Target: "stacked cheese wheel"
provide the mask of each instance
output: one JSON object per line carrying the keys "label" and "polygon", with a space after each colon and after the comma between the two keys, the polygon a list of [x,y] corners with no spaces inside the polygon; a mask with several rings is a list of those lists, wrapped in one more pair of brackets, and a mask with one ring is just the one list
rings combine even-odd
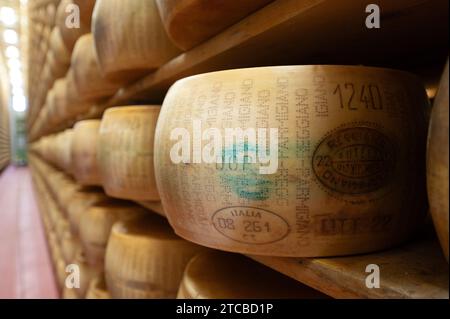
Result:
{"label": "stacked cheese wheel", "polygon": [[102,119],[98,147],[98,158],[102,183],[107,194],[113,197],[136,200],[159,201],[159,196],[154,178],[153,156],[154,133],[160,109],[160,106],[141,106],[116,107],[108,109]]}
{"label": "stacked cheese wheel", "polygon": [[125,220],[146,214],[146,211],[140,207],[127,202],[109,200],[109,201],[92,206],[86,210],[81,216],[80,223],[80,236],[83,247],[86,254],[86,258],[89,264],[94,267],[103,271],[104,265],[104,261],[106,249],[112,226],[118,221]]}
{"label": "stacked cheese wheel", "polygon": [[85,298],[91,281],[101,275],[97,269],[90,267],[86,260],[83,250],[79,250],[72,263],[73,264],[78,266],[79,272],[79,288],[73,289],[76,295],[80,298]]}
{"label": "stacked cheese wheel", "polygon": [[106,252],[105,269],[107,286],[113,298],[175,298],[186,264],[196,254],[206,249],[188,242],[175,235],[163,218],[153,214],[147,215],[116,223],[112,229]]}
{"label": "stacked cheese wheel", "polygon": [[251,260],[247,257],[240,255],[215,251],[211,251],[197,255],[191,260],[187,266],[179,289],[177,298],[182,299],[233,299],[244,298],[248,299],[267,298],[273,299],[288,298],[304,299],[309,298],[323,298],[324,295],[302,284]]}
{"label": "stacked cheese wheel", "polygon": [[108,198],[101,189],[95,188],[83,188],[75,191],[71,197],[67,199],[67,202],[62,202],[66,204],[67,210],[67,214],[70,221],[71,229],[72,233],[78,236],[79,235],[80,221],[81,217],[89,207],[104,202],[108,200]]}
{"label": "stacked cheese wheel", "polygon": [[161,21],[155,1],[130,0],[126,1],[120,0],[97,0],[93,15],[92,27],[99,64],[104,76],[110,79],[126,82],[142,75],[150,70],[155,69],[179,53],[175,47],[168,38]]}
{"label": "stacked cheese wheel", "polygon": [[214,0],[205,1],[199,0],[156,0],[158,8],[166,30],[173,43],[183,50],[187,50],[199,44],[220,32],[227,27],[237,22],[246,16],[274,0],[252,0],[240,1]]}
{"label": "stacked cheese wheel", "polygon": [[171,87],[164,101],[157,125],[155,140],[155,170],[157,183],[165,213],[176,233],[186,239],[209,247],[250,254],[285,256],[330,256],[369,252],[390,247],[408,239],[424,219],[426,196],[424,176],[425,154],[425,124],[423,112],[428,102],[424,87],[417,78],[405,72],[380,68],[348,66],[280,66],[221,71],[184,78]]}
{"label": "stacked cheese wheel", "polygon": [[430,210],[439,239],[447,261],[449,260],[449,174],[448,165],[449,167],[449,155],[448,151],[449,137],[449,68],[448,61],[434,102],[430,124],[428,146],[427,177],[427,183],[430,206]]}
{"label": "stacked cheese wheel", "polygon": [[[71,52],[74,48],[76,41],[83,35],[89,32],[92,13],[95,4],[95,0],[62,0],[59,5],[56,14],[56,26],[60,29],[62,41],[63,41],[66,48]],[[74,12],[78,12],[80,24],[75,26]],[[77,6],[77,10],[74,10],[74,6]]]}
{"label": "stacked cheese wheel", "polygon": [[[61,33],[61,29],[59,27],[55,27],[52,31],[50,38],[50,47],[54,60],[55,58],[54,64],[51,65],[55,72],[56,73],[60,73],[64,74],[67,70],[70,64],[70,60],[71,54],[70,52],[64,43]],[[64,26],[63,30],[67,29]]]}
{"label": "stacked cheese wheel", "polygon": [[97,163],[97,141],[99,133],[100,124],[100,120],[84,120],[76,123],[74,127],[74,134],[72,144],[72,152],[73,174],[79,184],[86,185],[101,185],[99,170]]}
{"label": "stacked cheese wheel", "polygon": [[86,101],[93,101],[113,95],[121,85],[107,80],[101,75],[99,66],[97,62],[97,54],[95,50],[94,41],[91,33],[79,37],[73,51],[71,66],[76,91],[81,98]]}

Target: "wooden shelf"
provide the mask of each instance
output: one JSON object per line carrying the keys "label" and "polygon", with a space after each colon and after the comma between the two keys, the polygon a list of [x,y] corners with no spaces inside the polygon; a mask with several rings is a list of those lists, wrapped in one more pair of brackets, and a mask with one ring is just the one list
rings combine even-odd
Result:
{"label": "wooden shelf", "polygon": [[[372,254],[346,257],[326,258],[288,258],[257,256],[248,256],[251,258],[282,273],[331,296],[337,298],[436,298],[449,299],[449,266],[444,257],[436,237],[432,234],[427,234],[412,242],[394,249]],[[373,288],[366,288],[365,281],[368,274],[365,270],[368,264],[377,264],[380,268],[380,289]]]}
{"label": "wooden shelf", "polygon": [[[448,8],[449,4],[447,0],[400,0],[396,1],[382,0],[377,2],[382,11],[380,29],[367,29],[365,25],[367,1],[359,0],[276,0],[200,45],[176,57],[158,69],[139,80],[121,89],[110,99],[91,108],[89,112],[78,116],[76,120],[99,118],[108,107],[132,104],[161,104],[168,89],[176,81],[187,76],[226,69],[275,65],[306,64],[348,64],[392,67],[412,71],[424,76],[424,82],[434,86],[440,76],[448,54]],[[75,119],[57,129],[62,130],[74,125]]]}

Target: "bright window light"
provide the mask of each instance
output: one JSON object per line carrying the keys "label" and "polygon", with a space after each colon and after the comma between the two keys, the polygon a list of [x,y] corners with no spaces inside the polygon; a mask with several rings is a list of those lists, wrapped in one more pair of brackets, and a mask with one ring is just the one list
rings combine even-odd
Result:
{"label": "bright window light", "polygon": [[19,112],[23,112],[25,111],[27,107],[26,104],[26,100],[24,95],[14,95],[12,101],[12,107],[14,111]]}
{"label": "bright window light", "polygon": [[19,51],[17,47],[13,46],[8,46],[6,49],[5,54],[7,58],[14,58],[18,59],[19,57]]}
{"label": "bright window light", "polygon": [[21,68],[21,61],[19,59],[15,58],[10,58],[7,63],[9,68],[12,70],[20,70]]}
{"label": "bright window light", "polygon": [[17,23],[17,17],[16,12],[13,8],[9,7],[2,7],[0,10],[0,21],[4,24],[8,26],[11,26]]}
{"label": "bright window light", "polygon": [[16,31],[9,29],[7,30],[5,30],[3,34],[4,40],[7,44],[17,44],[18,40],[18,36]]}
{"label": "bright window light", "polygon": [[23,82],[22,75],[20,72],[11,72],[10,75],[10,82],[12,86],[23,86]]}
{"label": "bright window light", "polygon": [[12,94],[15,95],[24,95],[24,89],[20,86],[13,86],[12,89]]}
{"label": "bright window light", "polygon": [[9,74],[11,78],[22,78],[22,74],[21,70],[17,69],[12,69],[14,70],[10,70]]}

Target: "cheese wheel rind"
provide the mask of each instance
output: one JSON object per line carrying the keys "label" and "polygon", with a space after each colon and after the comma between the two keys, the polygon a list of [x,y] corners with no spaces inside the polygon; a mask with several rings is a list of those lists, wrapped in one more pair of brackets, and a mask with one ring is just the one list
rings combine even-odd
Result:
{"label": "cheese wheel rind", "polygon": [[98,144],[98,159],[102,184],[106,193],[110,196],[125,199],[158,201],[159,197],[154,177],[153,156],[154,133],[159,112],[160,106],[126,106],[107,109],[102,119]]}
{"label": "cheese wheel rind", "polygon": [[177,295],[177,299],[259,299],[275,299],[288,298],[297,299],[324,298],[325,295],[290,278],[252,260],[245,256],[217,251],[209,251],[197,255],[193,257],[187,266]]}
{"label": "cheese wheel rind", "polygon": [[[343,255],[369,252],[390,247],[408,239],[424,219],[425,211],[425,123],[423,111],[428,102],[423,86],[416,77],[405,72],[381,68],[350,66],[317,66],[266,67],[220,71],[193,76],[177,81],[166,95],[158,121],[155,138],[155,169],[157,185],[165,213],[176,233],[186,239],[209,247],[248,254],[303,257]],[[245,131],[254,138],[226,141],[227,131],[233,136],[238,131]],[[223,162],[208,163],[208,156],[212,152]],[[248,160],[237,163],[238,154]],[[221,149],[214,153],[215,144]],[[273,130],[273,138],[268,134]]]}
{"label": "cheese wheel rind", "polygon": [[449,152],[448,148],[449,142],[449,66],[447,62],[434,103],[430,123],[428,140],[427,161],[427,184],[430,207],[430,212],[446,259],[449,260],[449,162]]}
{"label": "cheese wheel rind", "polygon": [[88,186],[93,185],[101,185],[101,181],[97,161],[97,143],[100,125],[100,120],[85,120],[76,123],[74,127],[74,134],[71,147],[72,147],[72,167],[74,176],[78,183]]}
{"label": "cheese wheel rind", "polygon": [[186,241],[175,235],[170,227],[162,217],[154,214],[148,214],[135,218],[118,222],[113,226],[107,248],[105,263],[105,273],[107,286],[113,298],[134,298],[138,299],[155,298],[175,298],[186,265],[193,256],[205,249]]}

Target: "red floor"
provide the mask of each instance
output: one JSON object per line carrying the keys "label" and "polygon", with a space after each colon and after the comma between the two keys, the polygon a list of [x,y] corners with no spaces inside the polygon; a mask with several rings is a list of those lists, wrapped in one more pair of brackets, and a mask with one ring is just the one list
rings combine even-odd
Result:
{"label": "red floor", "polygon": [[44,235],[44,230],[40,218],[32,186],[31,176],[27,168],[18,168],[10,166],[1,173],[0,178],[0,298],[57,298],[58,294],[54,278],[49,254]]}

